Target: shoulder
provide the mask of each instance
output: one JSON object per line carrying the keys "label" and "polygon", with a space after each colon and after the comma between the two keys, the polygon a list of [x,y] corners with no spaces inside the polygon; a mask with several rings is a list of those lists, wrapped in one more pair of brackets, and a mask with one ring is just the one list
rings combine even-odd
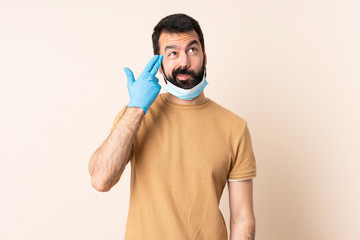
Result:
{"label": "shoulder", "polygon": [[212,103],[209,105],[210,109],[209,109],[213,114],[214,112],[214,116],[225,123],[231,124],[232,125],[236,125],[244,128],[246,126],[247,122],[245,119],[232,111],[224,107],[212,100],[211,99]]}

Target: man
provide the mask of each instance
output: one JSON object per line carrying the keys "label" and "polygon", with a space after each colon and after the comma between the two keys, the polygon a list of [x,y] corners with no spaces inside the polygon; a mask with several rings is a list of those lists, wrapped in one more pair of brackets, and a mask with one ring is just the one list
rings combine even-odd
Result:
{"label": "man", "polygon": [[[238,116],[205,97],[203,90],[207,86],[206,73],[206,55],[202,31],[197,21],[185,14],[174,14],[164,18],[155,27],[152,37],[155,56],[149,62],[142,73],[136,80],[131,70],[125,67],[130,101],[119,113],[114,121],[110,134],[101,146],[96,150],[89,163],[92,185],[98,190],[103,192],[108,191],[118,182],[128,162],[131,161],[131,192],[125,240],[194,240],[223,240],[228,239],[226,227],[223,216],[219,208],[219,202],[225,185],[228,181],[231,220],[230,229],[230,240],[254,239],[255,231],[255,220],[253,211],[252,180],[256,175],[256,166],[247,122]],[[165,93],[159,95],[160,86],[155,75],[158,71],[163,74],[166,84]]]}

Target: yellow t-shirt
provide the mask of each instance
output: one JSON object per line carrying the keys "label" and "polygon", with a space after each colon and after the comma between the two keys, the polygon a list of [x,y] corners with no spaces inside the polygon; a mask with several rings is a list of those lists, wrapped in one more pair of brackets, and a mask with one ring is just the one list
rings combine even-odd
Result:
{"label": "yellow t-shirt", "polygon": [[[223,190],[228,179],[238,180],[256,177],[256,165],[247,122],[243,119],[209,99],[203,103],[191,105],[178,105],[170,102],[161,93],[149,109],[142,122],[133,144],[134,152],[131,164],[130,202],[126,228],[125,240],[228,240],[225,222],[219,207],[219,203]],[[112,130],[125,111],[125,106],[119,113],[113,123]]]}

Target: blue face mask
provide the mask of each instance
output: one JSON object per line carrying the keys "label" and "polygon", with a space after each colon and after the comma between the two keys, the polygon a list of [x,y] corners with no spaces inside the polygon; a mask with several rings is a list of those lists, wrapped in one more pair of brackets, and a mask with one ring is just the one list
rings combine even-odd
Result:
{"label": "blue face mask", "polygon": [[200,95],[200,94],[208,84],[208,83],[205,76],[206,76],[206,73],[204,69],[204,71],[203,78],[201,82],[192,88],[190,89],[184,89],[177,86],[176,86],[169,81],[167,79],[164,73],[164,70],[162,70],[164,79],[167,84],[165,88],[165,92],[166,91],[180,99],[185,100],[191,100]]}

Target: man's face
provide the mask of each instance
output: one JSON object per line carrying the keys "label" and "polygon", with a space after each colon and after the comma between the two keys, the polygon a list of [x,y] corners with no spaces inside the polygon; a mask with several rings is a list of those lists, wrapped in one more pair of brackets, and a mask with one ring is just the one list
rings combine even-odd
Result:
{"label": "man's face", "polygon": [[[159,39],[160,54],[164,56],[162,64],[165,76],[172,83],[177,86],[185,89],[189,89],[197,85],[202,79],[206,62],[206,54],[202,51],[201,44],[197,34],[193,29],[193,31],[182,33],[176,33],[162,32]],[[160,74],[162,71],[160,67]]]}

